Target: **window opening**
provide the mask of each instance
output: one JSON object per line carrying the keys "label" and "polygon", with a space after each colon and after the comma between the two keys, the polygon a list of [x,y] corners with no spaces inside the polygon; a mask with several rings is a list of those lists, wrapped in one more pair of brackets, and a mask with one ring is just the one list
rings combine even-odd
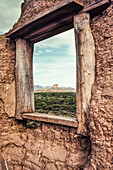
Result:
{"label": "window opening", "polygon": [[75,46],[74,29],[65,32],[57,35],[53,37],[37,43],[35,43],[34,48],[33,63],[34,85],[34,90],[35,108],[35,112],[48,114],[55,115],[71,117],[75,117],[76,113],[76,59]]}

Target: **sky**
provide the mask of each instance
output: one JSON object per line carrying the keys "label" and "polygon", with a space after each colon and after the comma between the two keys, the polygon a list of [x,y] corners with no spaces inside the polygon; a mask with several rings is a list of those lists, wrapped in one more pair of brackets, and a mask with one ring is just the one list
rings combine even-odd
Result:
{"label": "sky", "polygon": [[[35,43],[34,48],[33,63],[34,85],[51,86],[58,83],[61,88],[63,86],[76,88],[76,58],[75,45],[74,32],[74,28],[70,30],[65,32],[57,35],[53,37],[42,41],[38,43]],[[0,0],[0,34],[2,34],[9,31],[9,29],[11,29],[15,22],[17,22],[21,12],[21,3],[25,0]]]}

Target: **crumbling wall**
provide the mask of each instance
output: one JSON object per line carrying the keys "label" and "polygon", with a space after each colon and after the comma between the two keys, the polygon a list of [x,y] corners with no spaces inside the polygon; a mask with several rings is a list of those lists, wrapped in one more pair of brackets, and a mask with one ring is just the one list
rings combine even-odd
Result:
{"label": "crumbling wall", "polygon": [[113,43],[112,45],[113,39],[113,15],[112,11],[113,5],[112,3],[108,9],[103,12],[103,14],[96,17],[92,20],[91,25],[93,35],[95,40],[96,54],[96,69],[95,82],[92,89],[92,96],[90,106],[90,111],[88,116],[87,117],[89,124],[90,137],[91,143],[91,153],[89,158],[89,162],[87,166],[87,169],[96,169],[103,170],[108,169],[108,170],[112,169],[112,151],[113,147],[112,142],[112,130],[113,108]]}

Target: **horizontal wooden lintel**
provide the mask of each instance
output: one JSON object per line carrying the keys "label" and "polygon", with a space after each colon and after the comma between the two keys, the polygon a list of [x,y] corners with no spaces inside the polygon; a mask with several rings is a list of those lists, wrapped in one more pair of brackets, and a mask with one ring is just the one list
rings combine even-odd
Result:
{"label": "horizontal wooden lintel", "polygon": [[27,119],[36,120],[49,123],[63,125],[72,127],[76,127],[77,129],[77,122],[76,118],[67,117],[59,116],[52,115],[40,113],[25,113],[21,114],[21,115],[23,119]]}

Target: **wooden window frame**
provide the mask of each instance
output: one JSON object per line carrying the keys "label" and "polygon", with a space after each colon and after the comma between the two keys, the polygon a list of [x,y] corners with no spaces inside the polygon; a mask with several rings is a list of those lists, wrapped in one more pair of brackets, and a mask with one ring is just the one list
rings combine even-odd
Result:
{"label": "wooden window frame", "polygon": [[[76,127],[77,123],[76,119],[69,118],[65,118],[60,116],[56,116],[36,113],[34,107],[34,102],[33,81],[33,45],[30,41],[21,39],[19,38],[20,39],[16,39],[16,102],[16,118],[19,119],[31,119],[48,122],[52,123],[59,124]],[[94,46],[94,42],[90,27],[90,18],[89,14],[84,13],[78,15],[74,17],[74,23],[76,47],[76,55],[77,61],[76,59],[77,67],[77,86],[76,90],[77,110],[77,117],[79,121],[80,122],[84,125],[85,125],[85,118],[84,114],[87,114],[88,110],[88,106],[90,101],[91,95],[91,91],[92,85],[94,82],[95,59],[94,50],[95,50]],[[80,123],[81,128],[82,127]]]}

